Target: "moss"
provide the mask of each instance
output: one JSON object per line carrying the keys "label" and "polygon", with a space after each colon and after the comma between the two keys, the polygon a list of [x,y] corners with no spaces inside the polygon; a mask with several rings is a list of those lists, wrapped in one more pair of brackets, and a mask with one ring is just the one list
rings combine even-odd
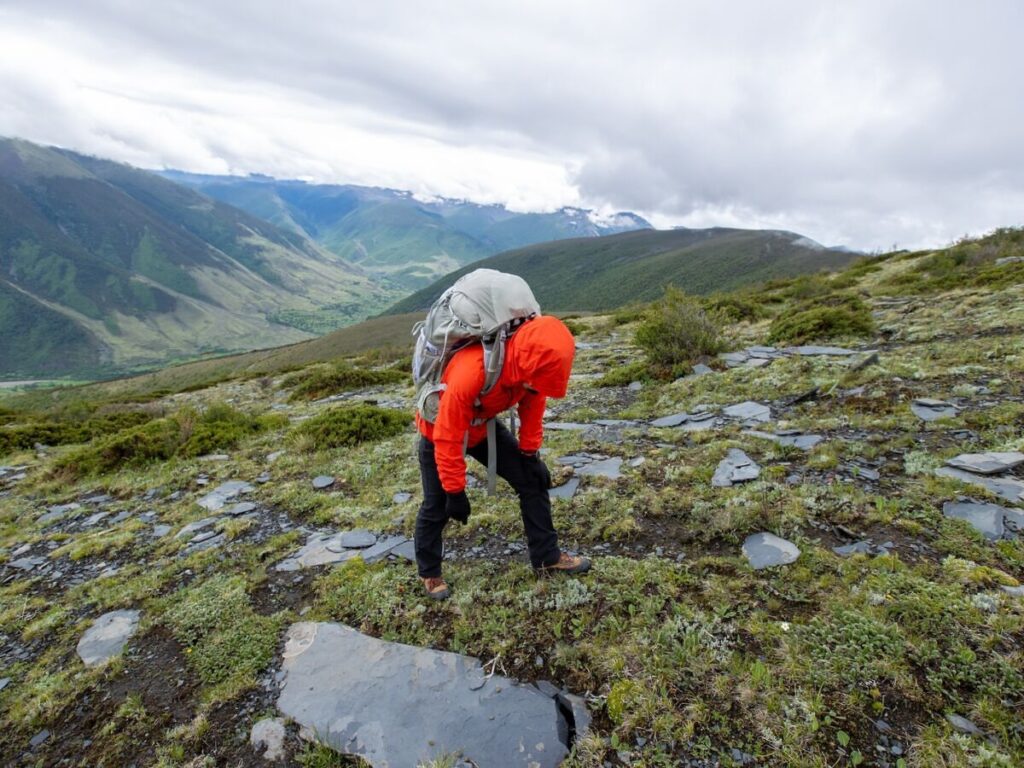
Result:
{"label": "moss", "polygon": [[256,676],[271,662],[283,616],[261,616],[253,610],[246,593],[244,580],[238,576],[216,575],[198,585],[185,588],[174,595],[163,619],[179,642],[184,645],[188,661],[206,685],[217,686],[223,691],[237,692],[255,684]]}
{"label": "moss", "polygon": [[380,440],[400,434],[409,426],[410,416],[404,412],[367,405],[356,405],[332,408],[310,419],[293,429],[293,436],[305,438],[313,449],[334,448],[352,446],[365,442]]}
{"label": "moss", "polygon": [[828,616],[815,616],[807,625],[797,628],[795,634],[800,641],[798,647],[803,663],[810,663],[806,673],[817,684],[836,689],[870,688],[880,680],[892,680],[905,673],[904,660],[905,639],[897,626],[877,620],[859,611],[847,608],[834,608]]}
{"label": "moss", "polygon": [[597,380],[596,385],[600,387],[611,387],[626,386],[635,381],[644,381],[650,379],[650,373],[647,363],[640,361],[610,369],[604,376]]}
{"label": "moss", "polygon": [[875,324],[867,305],[858,297],[847,295],[838,295],[801,304],[776,318],[769,330],[769,342],[799,344],[815,341],[824,341],[843,338],[869,336],[875,332]]}
{"label": "moss", "polygon": [[281,386],[285,388],[294,387],[289,399],[293,401],[318,399],[342,392],[365,387],[397,383],[409,379],[408,367],[400,369],[393,367],[381,369],[355,368],[345,363],[337,363],[333,365],[318,365],[290,375],[283,380]]}

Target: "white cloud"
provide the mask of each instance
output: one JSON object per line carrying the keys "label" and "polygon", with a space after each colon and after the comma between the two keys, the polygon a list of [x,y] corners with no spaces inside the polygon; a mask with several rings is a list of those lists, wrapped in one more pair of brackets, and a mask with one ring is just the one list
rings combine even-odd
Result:
{"label": "white cloud", "polygon": [[405,2],[231,2],[170,0],[157,6],[120,0],[9,0],[0,11],[0,131],[151,167],[175,167],[211,173],[251,173],[408,188],[420,196],[443,195],[546,211],[565,204],[640,211],[659,224],[762,226],[798,230],[819,241],[868,248],[932,244],[1024,219],[1024,147],[1018,137],[1024,109],[1016,80],[1024,60],[1015,36],[1024,25],[1024,7],[1010,0],[968,5],[950,2],[857,3],[551,2],[413,4]]}

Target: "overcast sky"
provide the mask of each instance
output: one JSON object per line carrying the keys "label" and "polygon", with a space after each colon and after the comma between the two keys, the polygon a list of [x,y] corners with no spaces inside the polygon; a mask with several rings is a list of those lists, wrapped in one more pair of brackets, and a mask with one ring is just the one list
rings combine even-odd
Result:
{"label": "overcast sky", "polygon": [[550,210],[563,205],[639,211],[660,226],[731,225],[793,229],[823,242],[869,249],[934,245],[999,226],[1024,224],[1024,4],[1018,0],[742,2],[465,1],[215,0],[0,0],[0,133],[156,168],[170,167],[209,173],[264,173],[279,177],[397,187],[418,193],[504,203],[519,210]]}

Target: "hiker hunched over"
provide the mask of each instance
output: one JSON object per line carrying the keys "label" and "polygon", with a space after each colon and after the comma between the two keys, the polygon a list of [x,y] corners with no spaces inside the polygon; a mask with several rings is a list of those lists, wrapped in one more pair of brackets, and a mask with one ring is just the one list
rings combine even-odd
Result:
{"label": "hiker hunched over", "polygon": [[[466,454],[488,467],[488,493],[493,493],[498,475],[507,481],[518,494],[531,563],[538,572],[583,573],[591,567],[588,559],[561,551],[551,517],[550,474],[540,455],[546,399],[565,397],[576,346],[570,330],[557,318],[543,315],[529,285],[518,276],[481,268],[462,277],[432,305],[425,320],[414,326],[413,377],[418,388],[416,422],[421,435],[418,450],[424,498],[417,516],[415,542],[418,571],[430,598],[445,599],[450,591],[440,572],[443,555],[442,531],[450,518],[467,523],[471,506],[466,493]],[[507,410],[520,421],[519,438],[497,417]]]}

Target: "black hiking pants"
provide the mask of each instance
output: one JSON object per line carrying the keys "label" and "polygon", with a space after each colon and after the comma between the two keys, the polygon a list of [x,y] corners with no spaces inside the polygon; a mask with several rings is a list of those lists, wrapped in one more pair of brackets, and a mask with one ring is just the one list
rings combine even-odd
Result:
{"label": "black hiking pants", "polygon": [[[526,534],[531,563],[534,568],[552,564],[558,560],[559,554],[557,535],[552,522],[550,496],[546,487],[542,487],[535,477],[526,471],[517,440],[502,423],[498,421],[496,429],[497,474],[511,485],[519,497],[521,514]],[[417,515],[415,534],[415,547],[419,576],[424,578],[440,576],[443,556],[442,532],[449,519],[446,513],[446,494],[439,479],[432,442],[421,435],[418,452],[423,490],[423,501]],[[467,450],[468,455],[487,466],[487,440]]]}

